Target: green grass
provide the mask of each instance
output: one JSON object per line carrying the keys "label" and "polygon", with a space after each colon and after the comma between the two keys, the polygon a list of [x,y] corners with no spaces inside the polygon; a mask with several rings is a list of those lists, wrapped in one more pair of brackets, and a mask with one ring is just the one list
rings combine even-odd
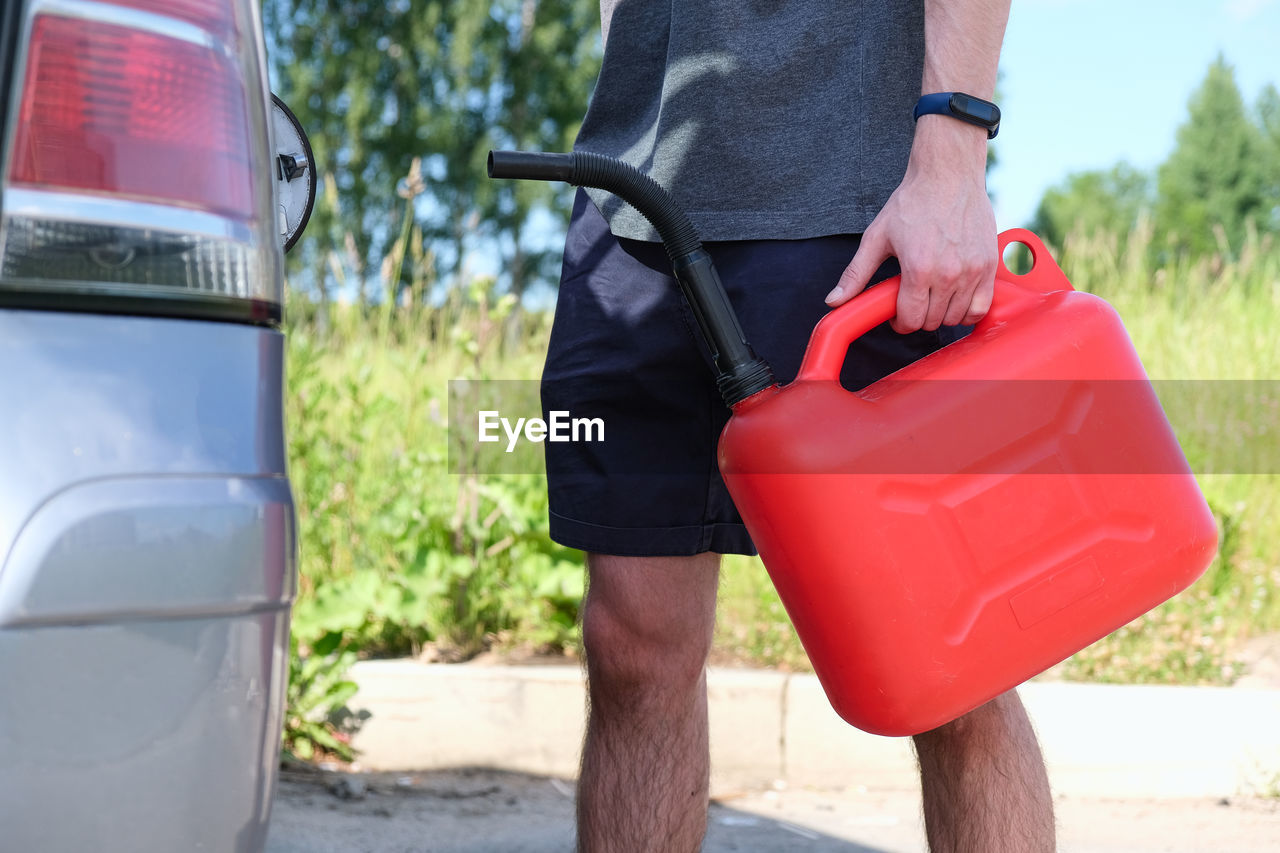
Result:
{"label": "green grass", "polygon": [[717,621],[713,664],[769,667],[791,672],[810,670],[809,662],[763,565],[758,558],[730,555],[722,561],[721,582],[718,594]]}

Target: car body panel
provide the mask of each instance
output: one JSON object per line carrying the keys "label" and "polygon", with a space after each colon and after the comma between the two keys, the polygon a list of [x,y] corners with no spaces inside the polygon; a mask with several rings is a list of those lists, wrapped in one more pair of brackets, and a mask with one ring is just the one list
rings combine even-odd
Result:
{"label": "car body panel", "polygon": [[0,630],[0,816],[4,849],[18,851],[101,851],[105,853],[154,853],[180,851],[255,853],[263,848],[276,772],[283,691],[287,677],[288,611],[283,609],[228,618],[129,621],[118,623]]}

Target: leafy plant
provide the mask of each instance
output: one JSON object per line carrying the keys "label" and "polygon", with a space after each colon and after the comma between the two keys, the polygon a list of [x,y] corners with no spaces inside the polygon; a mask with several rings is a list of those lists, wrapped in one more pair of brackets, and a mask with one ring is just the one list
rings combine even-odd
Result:
{"label": "leafy plant", "polygon": [[342,634],[329,633],[313,646],[305,657],[300,654],[297,637],[290,637],[290,676],[287,697],[284,746],[287,753],[300,760],[309,761],[320,752],[327,752],[343,760],[351,760],[354,756],[350,743],[337,732],[333,715],[353,697],[358,689],[355,683],[343,677],[357,657],[351,650],[337,652]]}
{"label": "leafy plant", "polygon": [[443,659],[463,660],[494,646],[521,646],[553,651],[574,647],[584,576],[580,554],[552,543],[546,532],[547,503],[544,477],[531,474],[496,476],[448,459],[447,381],[461,375],[484,381],[500,369],[534,376],[548,317],[515,312],[515,300],[494,296],[494,281],[482,279],[441,307],[409,306],[371,311],[334,306],[324,318],[303,308],[289,313],[287,410],[291,473],[299,519],[301,581],[293,619],[294,649],[286,745],[311,755],[317,747],[336,753],[342,740],[321,711],[351,698],[341,673],[357,658],[419,654],[429,643]]}

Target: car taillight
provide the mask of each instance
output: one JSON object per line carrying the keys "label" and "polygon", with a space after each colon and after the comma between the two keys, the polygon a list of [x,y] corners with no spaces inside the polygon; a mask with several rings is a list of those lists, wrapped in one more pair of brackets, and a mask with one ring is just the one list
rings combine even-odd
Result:
{"label": "car taillight", "polygon": [[244,219],[253,217],[253,185],[244,87],[230,58],[207,47],[100,22],[43,15],[36,19],[30,42],[27,84],[22,94],[10,172],[11,185],[78,190],[178,203]]}
{"label": "car taillight", "polygon": [[100,306],[104,298],[127,301],[143,310],[160,299],[183,314],[240,316],[254,320],[278,315],[281,296],[280,252],[276,228],[260,23],[253,0],[31,0],[24,23],[25,58],[17,71],[18,109],[9,129],[4,186],[0,192],[0,292],[47,293],[63,303],[77,294]]}

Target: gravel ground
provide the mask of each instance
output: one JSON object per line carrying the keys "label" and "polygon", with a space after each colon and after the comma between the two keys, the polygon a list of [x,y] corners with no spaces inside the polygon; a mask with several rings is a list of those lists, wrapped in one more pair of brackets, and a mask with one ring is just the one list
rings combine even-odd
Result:
{"label": "gravel ground", "polygon": [[[567,853],[573,849],[573,783],[558,779],[483,769],[407,774],[347,774],[302,770],[283,772],[266,853]],[[705,853],[792,851],[819,853],[917,853],[925,848],[916,792],[789,790],[742,791],[716,800],[710,812]],[[1101,800],[1062,798],[1057,801],[1061,853],[1272,853],[1280,849],[1280,800],[1248,798],[1228,800]]]}

